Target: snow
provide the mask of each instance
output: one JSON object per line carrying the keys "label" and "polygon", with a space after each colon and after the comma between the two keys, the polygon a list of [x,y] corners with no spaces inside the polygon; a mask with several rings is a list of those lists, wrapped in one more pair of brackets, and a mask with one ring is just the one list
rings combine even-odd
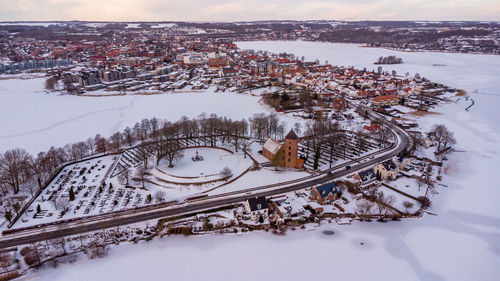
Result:
{"label": "snow", "polygon": [[[372,64],[379,56],[396,55],[403,58],[405,64],[388,66],[401,72],[419,73],[430,80],[465,89],[476,102],[469,112],[463,109],[471,103],[462,97],[459,102],[447,104],[434,110],[442,113],[417,119],[422,128],[428,129],[438,122],[444,124],[453,131],[458,142],[456,149],[466,151],[453,153],[443,169],[445,174],[442,183],[448,187],[438,186],[431,210],[436,216],[427,215],[420,219],[406,219],[399,222],[380,223],[376,222],[337,226],[325,224],[313,231],[289,231],[286,236],[274,236],[269,233],[254,233],[242,235],[214,235],[199,237],[168,237],[148,243],[114,247],[109,256],[101,260],[85,261],[77,264],[63,265],[56,269],[45,269],[31,274],[23,280],[84,280],[95,279],[95,272],[99,272],[109,280],[157,279],[165,274],[179,280],[200,280],[210,274],[210,279],[233,280],[236,276],[242,280],[254,280],[256,276],[274,276],[281,280],[322,279],[328,276],[344,280],[497,280],[500,275],[500,213],[498,181],[495,176],[499,174],[500,115],[497,111],[500,101],[497,91],[500,86],[498,75],[500,56],[437,53],[427,52],[412,53],[370,48],[362,48],[355,45],[305,42],[238,42],[240,48],[257,48],[275,52],[284,51],[307,56],[309,60],[319,59],[334,64],[373,68]],[[247,103],[241,98],[238,103],[226,101],[231,113],[236,107],[246,115],[249,107],[255,107],[254,103]],[[67,98],[48,95],[35,100],[46,105],[45,98],[54,101]],[[5,121],[4,109],[12,113],[17,108],[11,103],[2,108],[1,122]],[[71,97],[72,110],[78,109],[77,104],[85,103],[84,99]],[[251,178],[268,183],[277,176]],[[335,235],[327,236],[320,234],[323,229],[335,230]],[[20,117],[19,127],[24,129],[22,114],[18,113],[8,120]],[[124,119],[115,112],[109,118],[116,118],[113,123]],[[25,93],[21,95],[35,98],[35,94]],[[157,100],[169,100],[167,94]],[[436,63],[446,65],[441,67],[431,66]],[[2,100],[9,95],[2,91]],[[13,140],[24,144],[21,138]],[[0,146],[4,149],[4,138]],[[41,137],[35,134],[28,137]],[[478,94],[472,93],[477,88]]]}
{"label": "snow", "polygon": [[[100,260],[94,260],[79,264],[61,265],[56,270],[45,269],[32,275],[37,280],[84,280],[95,279],[97,271],[106,274],[107,280],[156,280],[165,273],[177,280],[202,280],[209,274],[212,280],[233,280],[236,275],[239,280],[255,280],[255,274],[272,273],[281,280],[306,280],[323,279],[327,276],[334,276],[341,280],[351,279],[356,280],[383,280],[389,271],[394,280],[419,280],[419,276],[411,271],[411,266],[386,250],[387,238],[382,235],[366,232],[364,226],[356,224],[351,233],[332,224],[309,232],[299,231],[289,233],[285,236],[273,236],[269,233],[252,233],[241,236],[231,235],[214,235],[190,238],[172,237],[135,247],[130,245],[115,248],[111,251],[110,256]],[[360,270],[350,270],[355,263],[369,265]],[[328,236],[320,232],[325,229],[334,230],[336,234]],[[214,264],[221,264],[220,268],[214,268]],[[375,226],[383,229],[386,225]],[[207,260],[207,252],[212,260]],[[295,243],[290,247],[291,242]]]}
{"label": "snow", "polygon": [[[228,167],[232,170],[239,168],[239,166],[246,166],[245,169],[252,165],[252,162],[248,157],[245,162],[242,154],[233,154],[221,149],[199,148],[191,148],[183,150],[184,156],[182,159],[175,163],[174,168],[168,168],[168,161],[165,159],[160,160],[159,167],[161,169],[169,174],[182,177],[196,177],[207,176],[221,172],[224,167]],[[195,156],[198,151],[199,156],[203,157],[203,161],[193,161],[191,158]],[[236,172],[232,173],[236,175]]]}
{"label": "snow", "polygon": [[[269,113],[269,109],[259,103],[260,97],[229,92],[215,93],[213,87],[202,92],[149,95],[91,97],[81,97],[68,95],[46,94],[43,89],[45,78],[24,80],[10,79],[0,81],[0,152],[17,147],[21,147],[32,153],[48,150],[52,146],[62,146],[71,143],[85,140],[98,134],[108,137],[118,130],[122,130],[139,122],[144,118],[164,118],[174,122],[179,120],[182,115],[193,118],[204,112],[208,114],[213,113],[237,120],[250,117],[256,113]],[[296,122],[295,118],[278,113],[282,120],[286,122],[290,128]]]}
{"label": "snow", "polygon": [[250,171],[241,177],[237,180],[233,182],[223,186],[208,193],[210,195],[211,195],[229,192],[267,185],[285,182],[305,177],[310,175],[309,173],[292,169],[280,168],[280,170],[276,171],[271,167],[266,167],[256,171]]}

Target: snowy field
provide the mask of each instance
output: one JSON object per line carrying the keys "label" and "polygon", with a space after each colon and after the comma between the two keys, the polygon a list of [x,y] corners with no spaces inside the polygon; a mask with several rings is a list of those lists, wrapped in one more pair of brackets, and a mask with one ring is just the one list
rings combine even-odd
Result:
{"label": "snowy field", "polygon": [[[83,141],[98,134],[108,137],[117,131],[133,125],[145,118],[164,118],[174,122],[179,120],[181,116],[195,117],[204,112],[208,114],[213,113],[237,120],[250,117],[254,114],[262,112],[269,113],[268,109],[259,103],[259,97],[228,92],[216,94],[212,88],[200,93],[182,93],[155,95],[146,95],[94,97],[82,97],[52,94],[46,94],[43,89],[45,78],[26,80],[0,80],[0,152],[17,147],[21,147],[32,153],[48,150],[52,146],[63,146],[69,143]],[[290,128],[296,120],[281,113],[280,115]]]}
{"label": "snowy field", "polygon": [[[159,168],[173,176],[182,177],[200,177],[213,175],[217,175],[225,166],[233,170],[237,169],[239,172],[239,166],[244,166],[243,170],[249,167],[253,163],[248,159],[243,164],[243,156],[241,155],[233,154],[227,151],[219,149],[203,148],[192,148],[183,150],[184,156],[182,159],[176,162],[174,168],[168,168],[168,160],[164,159],[160,160],[158,168]],[[201,161],[193,161],[191,157],[195,157],[197,153],[204,159]]]}
{"label": "snowy field", "polygon": [[[452,154],[444,169],[446,174],[442,182],[449,187],[439,187],[431,209],[437,216],[427,215],[423,219],[384,223],[354,223],[350,226],[324,225],[320,228],[332,229],[337,233],[331,236],[321,235],[321,230],[309,231],[301,230],[289,231],[286,236],[274,236],[269,233],[253,233],[242,236],[230,235],[214,235],[199,237],[168,237],[148,243],[115,247],[108,257],[35,272],[23,280],[83,280],[96,279],[96,271],[100,280],[158,280],[166,276],[178,280],[196,280],[205,279],[222,280],[253,280],[258,276],[272,276],[279,280],[329,279],[350,280],[497,280],[500,274],[500,191],[495,177],[499,172],[500,116],[497,109],[500,105],[499,87],[500,56],[430,53],[414,53],[398,52],[382,49],[360,48],[355,45],[301,42],[247,42],[237,44],[242,48],[252,48],[291,52],[312,59],[328,60],[333,64],[375,68],[372,64],[379,56],[396,55],[403,58],[405,64],[388,67],[399,72],[419,73],[429,79],[472,92],[478,88],[478,94],[470,93],[476,103],[468,112],[463,109],[471,103],[462,98],[459,102],[442,106],[436,109],[444,114],[428,116],[418,122],[426,129],[437,123],[443,123],[455,133],[458,150],[465,151]],[[219,109],[248,117],[252,111],[262,110],[251,96],[238,97],[241,104],[232,103],[228,93]],[[40,103],[70,102],[72,109],[87,106],[84,99],[72,97],[39,96],[26,90],[22,95],[25,101],[31,98]],[[116,101],[122,105],[135,100],[136,105],[126,108],[132,115],[149,104],[154,112],[158,104],[144,101],[150,97],[121,97]],[[34,110],[34,104],[28,110],[15,108],[4,106],[10,112],[23,111],[8,119],[11,134],[18,127],[21,132],[29,121],[20,118],[19,124],[13,124],[12,120]],[[128,115],[119,117],[119,110],[113,108],[108,115],[115,118],[105,133],[118,122],[121,127],[129,117],[134,123],[138,117]],[[169,101],[169,95],[154,97],[158,100]],[[45,135],[64,131],[59,128],[53,132],[45,131]],[[25,136],[29,139],[39,136],[33,133]],[[11,138],[9,147],[20,139]],[[3,149],[7,142],[4,137],[0,145]],[[2,90],[2,99],[14,93],[7,94]],[[139,116],[150,117],[154,116],[142,112]],[[92,101],[91,106],[99,107],[99,103]],[[1,122],[6,122],[2,111]],[[100,120],[95,115],[89,120]],[[76,126],[70,120],[68,127]]]}

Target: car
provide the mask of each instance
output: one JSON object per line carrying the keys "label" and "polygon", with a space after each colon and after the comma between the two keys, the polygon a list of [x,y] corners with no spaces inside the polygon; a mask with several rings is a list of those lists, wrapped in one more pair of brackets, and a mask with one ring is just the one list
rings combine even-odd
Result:
{"label": "car", "polygon": [[351,167],[352,166],[348,165],[344,168],[347,170],[351,169]]}

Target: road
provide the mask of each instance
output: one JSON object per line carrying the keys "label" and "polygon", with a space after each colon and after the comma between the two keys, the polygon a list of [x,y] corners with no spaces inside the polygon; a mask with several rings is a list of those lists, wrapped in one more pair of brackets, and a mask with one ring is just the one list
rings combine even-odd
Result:
{"label": "road", "polygon": [[[376,119],[390,127],[397,138],[396,144],[391,149],[379,151],[377,156],[372,159],[364,158],[364,161],[352,161],[325,171],[316,175],[293,181],[294,183],[283,183],[280,185],[271,185],[263,187],[256,187],[236,192],[207,197],[194,201],[156,209],[147,209],[143,211],[129,210],[114,214],[106,214],[96,217],[39,228],[20,231],[12,234],[4,235],[0,240],[0,248],[4,248],[16,246],[72,235],[140,222],[170,216],[175,216],[236,204],[244,201],[249,198],[259,196],[270,196],[301,189],[332,180],[348,175],[372,166],[383,161],[390,159],[411,146],[411,137],[402,129],[393,124],[364,106],[359,106],[368,111],[368,116],[372,119]],[[345,169],[348,164],[352,167],[349,169]]]}

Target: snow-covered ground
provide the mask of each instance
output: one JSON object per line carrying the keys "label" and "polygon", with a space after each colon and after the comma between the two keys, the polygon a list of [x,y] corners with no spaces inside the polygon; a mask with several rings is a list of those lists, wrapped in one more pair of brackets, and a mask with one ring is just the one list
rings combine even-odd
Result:
{"label": "snow-covered ground", "polygon": [[[269,233],[253,233],[242,236],[230,235],[214,235],[199,237],[168,237],[148,243],[115,247],[107,258],[60,266],[56,269],[46,269],[34,273],[23,280],[88,280],[97,278],[107,280],[157,280],[166,276],[179,280],[211,279],[224,280],[252,280],[268,276],[281,280],[323,279],[362,280],[497,280],[500,275],[500,193],[496,176],[499,172],[500,116],[497,112],[500,100],[497,90],[500,86],[498,75],[500,68],[500,56],[430,53],[405,53],[382,49],[360,48],[355,45],[301,42],[248,42],[237,44],[242,48],[253,48],[291,52],[312,59],[328,60],[332,64],[364,66],[372,69],[372,64],[379,56],[396,55],[403,58],[406,64],[387,67],[400,72],[418,72],[427,78],[469,91],[477,89],[480,94],[470,94],[476,103],[468,112],[463,109],[471,103],[462,99],[457,103],[444,105],[435,110],[444,114],[428,116],[418,121],[425,128],[441,122],[454,131],[459,152],[452,154],[444,169],[445,175],[443,183],[449,187],[437,187],[439,195],[434,198],[432,209],[436,216],[428,215],[420,219],[386,223],[354,223],[348,226],[324,225],[320,228],[334,230],[336,235],[327,236],[322,234],[320,229],[313,231],[298,230],[288,232],[286,236],[274,236]],[[227,101],[228,108],[238,107]],[[241,103],[246,111],[251,105]]]}
{"label": "snow-covered ground", "polygon": [[[243,155],[233,154],[225,150],[208,148],[191,148],[183,150],[184,156],[182,159],[176,162],[174,167],[168,169],[168,161],[165,159],[160,160],[158,167],[174,177],[186,177],[190,178],[195,177],[201,177],[213,175],[217,175],[225,166],[233,170],[237,169],[240,173],[242,172],[239,166],[242,165],[244,170],[252,165],[252,161],[247,157],[247,161],[243,161]],[[198,154],[204,160],[200,161],[193,161],[192,158]],[[238,174],[236,170],[233,174]]]}
{"label": "snow-covered ground", "polygon": [[[179,120],[181,116],[195,117],[204,112],[208,114],[213,113],[237,120],[250,117],[254,114],[264,112],[269,114],[270,110],[259,103],[260,97],[229,92],[215,93],[213,88],[208,89],[204,92],[154,95],[118,96],[96,97],[82,97],[66,95],[48,94],[43,91],[45,78],[21,80],[14,79],[0,80],[0,152],[17,147],[23,148],[30,152],[35,153],[48,150],[52,146],[63,146],[69,143],[85,140],[98,134],[108,137],[117,131],[133,125],[145,118],[164,118],[174,122]],[[297,119],[279,114],[290,128]]]}

